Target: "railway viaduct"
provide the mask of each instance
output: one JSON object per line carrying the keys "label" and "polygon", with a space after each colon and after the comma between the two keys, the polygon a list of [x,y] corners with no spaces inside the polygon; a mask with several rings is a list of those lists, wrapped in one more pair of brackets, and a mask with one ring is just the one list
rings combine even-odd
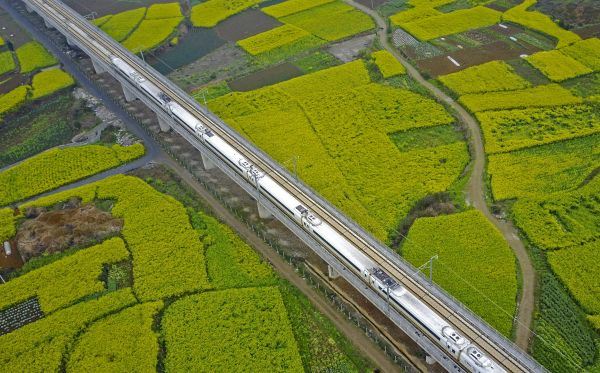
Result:
{"label": "railway viaduct", "polygon": [[156,113],[162,131],[175,130],[199,151],[205,169],[218,167],[257,201],[260,218],[277,218],[310,247],[329,265],[329,276],[334,277],[341,276],[356,289],[420,346],[427,353],[427,363],[438,363],[450,372],[462,372],[466,369],[426,334],[416,320],[390,306],[389,301],[366,285],[359,275],[350,270],[340,259],[309,235],[298,223],[281,212],[278,207],[265,198],[255,184],[242,177],[203,143],[184,129],[159,105],[142,90],[122,76],[100,49],[106,50],[130,64],[146,79],[152,82],[208,126],[211,130],[229,141],[239,152],[313,209],[318,216],[335,227],[416,295],[419,299],[441,315],[458,331],[481,348],[508,372],[544,372],[544,368],[523,351],[441,289],[426,278],[416,269],[352,221],[274,161],[266,154],[243,138],[178,87],[59,0],[23,0],[27,11],[36,13],[43,18],[47,27],[56,29],[65,37],[69,45],[78,48],[90,57],[96,73],[108,73],[120,82],[127,101],[139,99]]}

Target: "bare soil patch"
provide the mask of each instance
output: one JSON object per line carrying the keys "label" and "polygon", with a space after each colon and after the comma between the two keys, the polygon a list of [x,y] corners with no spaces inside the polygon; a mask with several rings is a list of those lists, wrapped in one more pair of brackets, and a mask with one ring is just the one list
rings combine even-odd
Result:
{"label": "bare soil patch", "polygon": [[11,43],[15,49],[31,40],[30,36],[19,27],[17,23],[13,20],[11,16],[2,9],[0,9],[0,35],[7,43]]}
{"label": "bare soil patch", "polygon": [[248,91],[260,88],[269,85],[275,84],[299,76],[303,74],[302,70],[291,63],[287,62],[251,74],[228,83],[231,89],[235,91]]}
{"label": "bare soil patch", "polygon": [[218,24],[215,28],[218,35],[223,39],[229,41],[238,41],[274,28],[283,24],[275,19],[256,9],[251,9],[233,16]]}
{"label": "bare soil patch", "polygon": [[16,71],[3,76],[0,82],[0,94],[4,94],[24,84],[28,84],[29,80],[28,76],[22,75]]}
{"label": "bare soil patch", "polygon": [[350,62],[358,58],[361,51],[368,47],[372,44],[375,39],[375,34],[369,34],[355,37],[349,40],[344,41],[333,45],[328,49],[330,53],[343,62]]}
{"label": "bare soil patch", "polygon": [[74,246],[83,246],[102,241],[107,237],[118,233],[123,225],[123,220],[112,217],[110,213],[103,211],[92,205],[80,205],[79,200],[73,200],[60,210],[47,211],[42,208],[36,208],[28,209],[25,213],[28,218],[19,228],[16,237],[16,246],[25,261],[38,255],[60,252]]}
{"label": "bare soil patch", "polygon": [[[475,48],[468,48],[451,53],[443,56],[439,56],[429,59],[417,61],[417,64],[420,70],[427,72],[430,76],[435,77],[459,71],[472,66],[495,60],[508,60],[518,58],[522,54],[531,54],[541,50],[523,42],[519,44],[509,44],[506,42],[498,41],[490,44]],[[457,66],[448,59],[448,55],[461,65]]]}

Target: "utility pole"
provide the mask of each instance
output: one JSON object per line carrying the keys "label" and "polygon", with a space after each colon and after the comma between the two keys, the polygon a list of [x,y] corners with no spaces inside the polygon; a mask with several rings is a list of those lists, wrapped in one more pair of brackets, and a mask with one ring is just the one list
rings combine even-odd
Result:
{"label": "utility pole", "polygon": [[429,260],[419,267],[417,269],[417,273],[422,271],[424,268],[429,267],[429,278],[430,282],[433,282],[433,261],[439,259],[437,254],[433,256],[429,259]]}

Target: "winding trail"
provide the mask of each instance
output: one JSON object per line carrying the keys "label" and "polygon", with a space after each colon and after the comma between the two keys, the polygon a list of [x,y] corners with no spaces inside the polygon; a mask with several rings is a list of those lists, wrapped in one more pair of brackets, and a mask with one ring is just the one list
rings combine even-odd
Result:
{"label": "winding trail", "polygon": [[535,304],[535,290],[536,274],[530,258],[524,245],[520,239],[517,231],[511,222],[500,220],[492,214],[486,202],[484,180],[486,157],[481,131],[478,123],[472,115],[453,99],[424,78],[417,69],[410,64],[390,43],[388,37],[388,25],[385,19],[375,11],[352,0],[343,0],[348,4],[371,16],[376,22],[378,28],[377,33],[382,46],[404,65],[409,75],[428,90],[439,101],[451,107],[457,113],[458,119],[468,127],[469,133],[469,138],[472,160],[472,172],[465,190],[467,202],[482,213],[485,217],[499,229],[512,249],[518,261],[522,280],[520,296],[516,318],[515,343],[527,352],[531,335],[531,326]]}

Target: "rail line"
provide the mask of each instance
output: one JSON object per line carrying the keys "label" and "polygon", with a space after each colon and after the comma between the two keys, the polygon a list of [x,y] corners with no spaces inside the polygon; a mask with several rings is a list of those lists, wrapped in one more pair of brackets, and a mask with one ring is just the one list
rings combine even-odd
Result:
{"label": "rail line", "polygon": [[[410,291],[433,310],[437,312],[458,330],[504,367],[508,371],[513,372],[544,371],[531,357],[524,361],[523,356],[517,356],[506,348],[493,341],[486,332],[478,329],[458,312],[433,295],[427,287],[415,279],[405,268],[401,269],[390,257],[373,245],[372,241],[363,237],[364,232],[351,222],[340,219],[328,209],[323,207],[323,201],[312,193],[308,193],[302,189],[310,190],[307,186],[293,183],[283,169],[275,167],[263,159],[268,159],[267,155],[255,149],[250,149],[227,128],[223,128],[220,122],[191,103],[186,94],[173,88],[164,82],[164,78],[114,42],[109,37],[78,14],[57,0],[29,0],[38,4],[41,10],[45,4],[94,38],[88,39],[76,33],[70,35],[91,50],[99,52],[106,64],[110,65],[108,58],[95,44],[100,45],[112,54],[124,60],[142,74],[146,79],[154,84],[203,122],[208,124],[211,130],[224,139],[245,157],[256,165],[296,198],[311,208],[321,219],[325,220],[339,233],[359,248],[366,255],[397,279]],[[423,334],[431,339],[418,323],[414,323]],[[45,13],[47,17],[56,18],[52,13]],[[62,23],[62,19],[54,19],[54,23]],[[410,315],[404,315],[410,320],[415,321]]]}

